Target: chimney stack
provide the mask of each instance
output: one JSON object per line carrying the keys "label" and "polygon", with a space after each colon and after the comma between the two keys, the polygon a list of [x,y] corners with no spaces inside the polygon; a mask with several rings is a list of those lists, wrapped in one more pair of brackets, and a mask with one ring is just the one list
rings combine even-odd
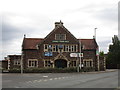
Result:
{"label": "chimney stack", "polygon": [[63,26],[63,21],[62,23],[60,19],[60,22],[55,22],[55,27],[59,26]]}

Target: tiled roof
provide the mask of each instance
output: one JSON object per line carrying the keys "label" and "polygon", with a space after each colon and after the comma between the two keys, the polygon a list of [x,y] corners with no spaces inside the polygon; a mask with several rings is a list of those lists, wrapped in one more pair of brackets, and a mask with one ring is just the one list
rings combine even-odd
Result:
{"label": "tiled roof", "polygon": [[36,45],[40,43],[43,39],[41,38],[24,38],[23,43],[23,49],[37,49]]}
{"label": "tiled roof", "polygon": [[[40,42],[44,40],[43,38],[24,38],[23,43],[23,49],[37,49],[37,47],[36,47]],[[97,49],[98,46],[95,40],[93,39],[77,39],[80,40],[85,50],[86,49]]]}
{"label": "tiled roof", "polygon": [[83,49],[90,49],[88,50],[93,49],[97,49],[98,47],[97,43],[96,43],[95,39],[79,39],[81,42],[83,46]]}

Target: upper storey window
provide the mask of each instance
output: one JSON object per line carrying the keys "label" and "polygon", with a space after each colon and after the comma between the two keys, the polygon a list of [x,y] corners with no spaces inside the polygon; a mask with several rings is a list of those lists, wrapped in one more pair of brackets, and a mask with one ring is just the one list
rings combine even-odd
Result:
{"label": "upper storey window", "polygon": [[55,40],[66,40],[66,34],[55,34]]}

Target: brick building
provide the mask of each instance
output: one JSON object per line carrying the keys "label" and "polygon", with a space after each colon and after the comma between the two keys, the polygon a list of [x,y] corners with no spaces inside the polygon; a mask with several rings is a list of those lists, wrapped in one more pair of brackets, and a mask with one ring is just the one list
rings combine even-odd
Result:
{"label": "brick building", "polygon": [[8,69],[8,60],[1,60],[0,63],[0,69],[6,69],[4,70]]}
{"label": "brick building", "polygon": [[7,62],[8,60],[7,64],[8,66],[7,65],[8,69],[19,68],[21,67],[21,55],[8,55],[6,58]]}
{"label": "brick building", "polygon": [[41,68],[46,67],[59,68],[76,67],[78,66],[80,62],[80,58],[76,56],[76,52],[77,53],[79,54],[80,52],[83,53],[83,57],[81,57],[81,64],[85,66],[83,67],[94,67],[97,71],[99,68],[99,63],[98,56],[96,55],[99,47],[98,46],[95,40],[96,39],[78,39],[66,29],[61,21],[59,22],[55,22],[55,28],[44,38],[28,38],[24,37],[22,47],[22,55],[23,67],[24,69],[34,67]]}

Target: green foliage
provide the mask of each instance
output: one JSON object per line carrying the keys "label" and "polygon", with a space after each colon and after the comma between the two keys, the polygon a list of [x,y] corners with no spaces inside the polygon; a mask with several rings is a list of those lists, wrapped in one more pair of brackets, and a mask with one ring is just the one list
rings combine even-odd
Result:
{"label": "green foliage", "polygon": [[106,62],[107,66],[107,68],[117,68],[118,66],[119,64],[120,66],[120,42],[117,36],[115,36],[112,38],[112,42],[113,44],[109,46],[109,50]]}
{"label": "green foliage", "polygon": [[14,69],[10,69],[9,72],[12,73],[20,73],[21,71],[21,70],[17,68],[12,68]]}
{"label": "green foliage", "polygon": [[84,68],[79,71],[82,72],[90,72],[95,71],[95,68],[93,67],[84,67]]}
{"label": "green foliage", "polygon": [[[71,67],[73,68],[28,68],[24,70],[24,73],[70,73],[77,72],[77,68],[75,67],[76,68]],[[88,72],[96,70],[95,69],[91,67],[87,67],[89,68],[86,67],[85,68],[80,70],[80,72]],[[19,69],[15,68],[8,71],[11,73],[19,73],[22,71]]]}
{"label": "green foliage", "polygon": [[102,50],[99,54],[100,56],[104,56],[104,52]]}
{"label": "green foliage", "polygon": [[[77,72],[77,68],[28,68],[24,70],[23,69],[24,73],[68,73]],[[20,73],[21,72],[20,69],[17,69],[15,68],[8,71],[11,73]]]}

